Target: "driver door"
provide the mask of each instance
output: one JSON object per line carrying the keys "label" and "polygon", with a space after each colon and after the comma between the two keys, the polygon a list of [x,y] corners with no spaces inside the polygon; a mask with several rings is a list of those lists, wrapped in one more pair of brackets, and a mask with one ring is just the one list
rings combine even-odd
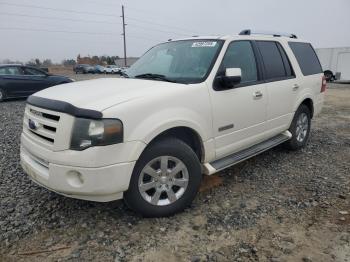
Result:
{"label": "driver door", "polygon": [[29,94],[32,94],[46,88],[50,85],[47,78],[47,75],[43,72],[34,68],[28,67],[23,67],[24,77],[27,79],[28,83],[28,90]]}
{"label": "driver door", "polygon": [[221,89],[217,87],[215,80],[210,92],[212,104],[213,116],[213,123],[216,153],[216,159],[226,156],[251,146],[263,140],[266,129],[267,99],[266,87],[264,83],[260,81],[261,77],[259,71],[253,44],[251,41],[240,40],[231,42],[227,49],[219,69],[217,75],[224,75],[226,68],[240,68],[242,73],[241,83],[230,89]]}

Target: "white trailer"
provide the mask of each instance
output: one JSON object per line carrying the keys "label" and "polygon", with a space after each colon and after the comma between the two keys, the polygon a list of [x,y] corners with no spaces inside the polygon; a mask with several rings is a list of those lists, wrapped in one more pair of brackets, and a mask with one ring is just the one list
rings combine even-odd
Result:
{"label": "white trailer", "polygon": [[320,48],[315,50],[319,58],[327,79],[328,80],[335,80],[345,82],[350,81],[350,47],[341,47],[337,48]]}

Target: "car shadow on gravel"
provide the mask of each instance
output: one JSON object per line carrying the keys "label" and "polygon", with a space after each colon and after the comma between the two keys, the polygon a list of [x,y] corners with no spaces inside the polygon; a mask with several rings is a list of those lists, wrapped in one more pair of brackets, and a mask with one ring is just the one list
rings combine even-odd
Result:
{"label": "car shadow on gravel", "polygon": [[22,97],[24,98],[8,98],[0,103],[3,103],[1,104],[7,105],[5,104],[10,104],[12,102],[19,102],[26,101],[27,99],[27,97]]}

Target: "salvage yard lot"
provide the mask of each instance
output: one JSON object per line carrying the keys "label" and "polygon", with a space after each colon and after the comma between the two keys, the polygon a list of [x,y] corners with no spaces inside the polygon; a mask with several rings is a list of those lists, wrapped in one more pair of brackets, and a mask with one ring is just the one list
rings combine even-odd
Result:
{"label": "salvage yard lot", "polygon": [[326,96],[326,103],[321,115],[313,119],[311,137],[308,146],[301,151],[291,152],[278,147],[204,180],[201,191],[190,208],[184,212],[169,218],[153,219],[140,218],[126,208],[122,201],[107,203],[95,203],[66,198],[35,185],[23,172],[19,164],[19,139],[22,127],[22,119],[25,100],[16,100],[0,103],[0,261],[191,261],[350,261],[350,85],[330,84]]}

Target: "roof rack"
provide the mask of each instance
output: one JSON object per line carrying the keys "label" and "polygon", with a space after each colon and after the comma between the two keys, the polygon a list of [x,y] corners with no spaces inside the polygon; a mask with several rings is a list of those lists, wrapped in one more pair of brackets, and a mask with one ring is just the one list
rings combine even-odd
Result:
{"label": "roof rack", "polygon": [[295,34],[291,34],[278,32],[264,31],[253,31],[250,29],[245,29],[240,32],[239,35],[250,35],[254,34],[263,35],[271,35],[275,37],[279,37],[284,36],[284,37],[295,38],[296,40],[297,36]]}

